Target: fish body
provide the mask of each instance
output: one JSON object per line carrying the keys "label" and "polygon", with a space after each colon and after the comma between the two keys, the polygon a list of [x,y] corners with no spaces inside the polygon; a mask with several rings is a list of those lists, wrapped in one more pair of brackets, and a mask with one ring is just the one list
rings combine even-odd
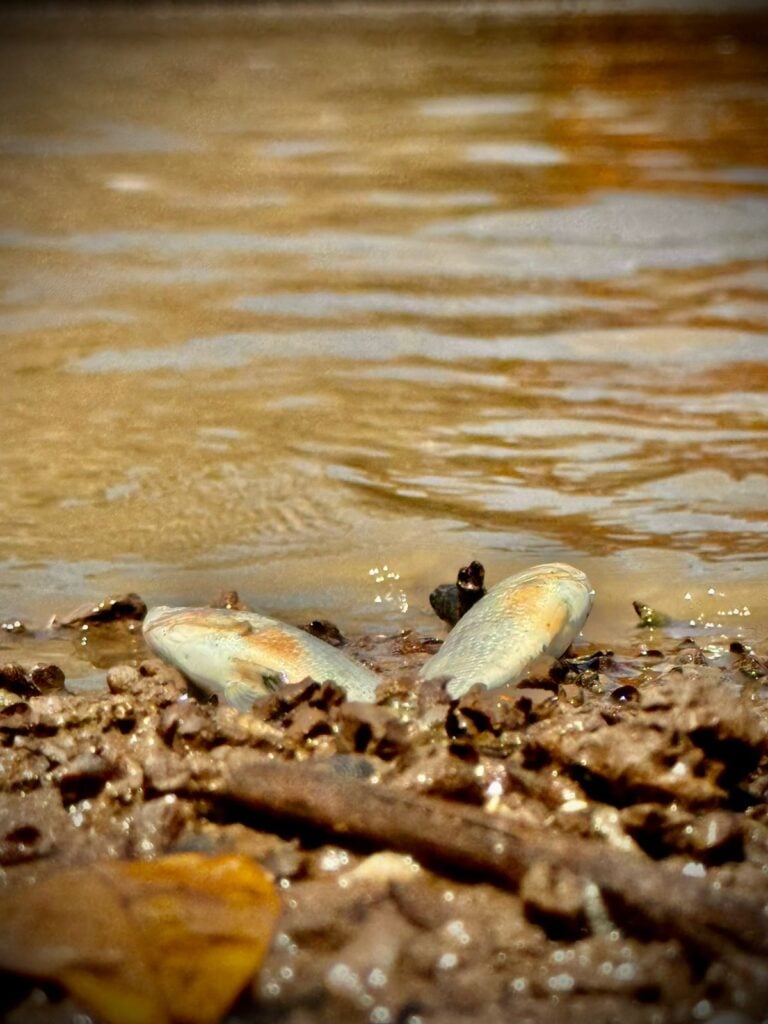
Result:
{"label": "fish body", "polygon": [[280,682],[298,682],[308,677],[321,681],[331,679],[341,686],[352,700],[373,701],[379,677],[332,646],[299,629],[256,613],[229,609],[197,608],[176,608],[160,606],[149,610],[143,623],[143,634],[150,649],[179,669],[201,689],[244,711],[250,710],[254,700],[270,691]]}
{"label": "fish body", "polygon": [[[256,613],[231,609],[155,607],[148,611],[142,628],[149,648],[175,666],[207,693],[214,693],[241,710],[249,710],[255,699],[269,692],[280,682],[298,682],[308,677],[321,681],[331,679],[345,690],[349,699],[374,702],[379,677],[335,648],[300,629]],[[517,682],[540,655],[561,656],[580,631],[591,609],[594,592],[584,572],[561,562],[535,566],[500,582],[466,612],[450,633],[440,650],[421,667],[420,680],[449,676],[448,693],[459,698],[476,682],[492,687]]]}
{"label": "fish body", "polygon": [[452,697],[461,697],[475,682],[494,687],[519,681],[537,658],[543,655],[558,657],[563,654],[584,625],[593,604],[594,591],[584,572],[563,563],[550,563],[536,566],[505,579],[490,589],[457,623],[438,652],[424,664],[419,678],[428,680],[444,676],[451,677],[447,689]]}

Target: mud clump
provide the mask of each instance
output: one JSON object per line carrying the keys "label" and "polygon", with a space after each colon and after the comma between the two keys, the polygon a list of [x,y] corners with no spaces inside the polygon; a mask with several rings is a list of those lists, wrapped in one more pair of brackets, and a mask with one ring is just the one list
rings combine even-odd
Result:
{"label": "mud clump", "polygon": [[[65,868],[118,859],[152,860],[176,852],[238,853],[258,861],[277,881],[283,913],[266,960],[231,1020],[293,1024],[354,1022],[567,1021],[678,1022],[727,1015],[755,1019],[768,1005],[768,946],[763,909],[768,902],[768,693],[738,671],[673,648],[652,658],[597,653],[556,666],[551,675],[489,692],[479,686],[456,702],[437,681],[416,692],[411,682],[431,644],[390,637],[388,663],[400,665],[374,705],[348,701],[338,686],[309,680],[268,693],[248,715],[192,697],[182,676],[156,659],[110,668],[102,694],[70,694],[59,685],[43,686],[18,665],[0,670],[0,740],[4,770],[0,790],[0,858],[8,886],[27,885]],[[3,994],[3,1013],[10,1024],[73,1019],[77,1009],[61,991],[19,977]],[[375,641],[365,638],[349,645],[370,653]]]}

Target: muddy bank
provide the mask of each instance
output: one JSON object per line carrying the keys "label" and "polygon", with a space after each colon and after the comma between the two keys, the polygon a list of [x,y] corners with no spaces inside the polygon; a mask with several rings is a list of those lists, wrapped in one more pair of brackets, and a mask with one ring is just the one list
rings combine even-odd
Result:
{"label": "muddy bank", "polygon": [[[172,853],[241,854],[263,866],[275,881],[281,913],[265,959],[228,1018],[233,1021],[310,1022],[547,1021],[759,1021],[768,1006],[768,815],[768,700],[766,651],[714,653],[700,640],[674,638],[657,629],[641,656],[583,645],[540,677],[490,692],[477,688],[456,702],[437,683],[413,689],[419,666],[440,642],[408,634],[360,638],[346,647],[383,672],[376,705],[351,702],[334,685],[311,682],[283,687],[257,703],[251,716],[196,698],[178,672],[152,659],[110,667],[102,692],[71,694],[55,668],[0,671],[0,736],[3,770],[0,804],[0,853],[8,900],[26,886],[75,866],[120,860],[154,861]],[[56,983],[13,973],[4,987],[4,1014],[10,1023],[74,1021],[82,1010]],[[131,618],[89,626],[106,630],[130,628]],[[313,627],[339,642],[327,623]]]}

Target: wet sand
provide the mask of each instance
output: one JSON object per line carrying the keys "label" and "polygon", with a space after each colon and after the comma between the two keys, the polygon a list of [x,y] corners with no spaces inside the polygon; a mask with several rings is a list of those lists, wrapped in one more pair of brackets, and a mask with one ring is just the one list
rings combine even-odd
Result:
{"label": "wet sand", "polygon": [[[641,630],[643,653],[601,650],[581,640],[564,661],[514,687],[473,690],[456,702],[437,684],[413,685],[419,666],[440,641],[412,634],[357,638],[346,649],[382,673],[378,704],[350,703],[331,683],[286,685],[257,702],[250,716],[195,698],[178,672],[137,652],[137,667],[121,664],[105,673],[98,693],[68,694],[55,671],[0,670],[0,729],[6,766],[0,801],[0,852],[8,894],[71,866],[123,858],[151,860],[182,851],[243,854],[264,866],[278,886],[282,914],[266,960],[228,1021],[246,1021],[482,1021],[633,1021],[657,1024],[691,1020],[759,1020],[768,999],[764,919],[768,895],[768,832],[765,815],[768,715],[768,650],[716,652],[668,627]],[[8,1024],[73,1021],[79,1010],[56,986],[18,980],[4,991]],[[130,619],[90,627],[108,635],[130,627]]]}

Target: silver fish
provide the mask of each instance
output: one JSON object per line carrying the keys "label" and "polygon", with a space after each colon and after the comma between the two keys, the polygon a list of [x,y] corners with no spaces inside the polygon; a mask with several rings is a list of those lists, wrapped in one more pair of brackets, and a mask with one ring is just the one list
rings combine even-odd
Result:
{"label": "silver fish", "polygon": [[362,665],[353,661],[335,648],[299,629],[255,613],[227,609],[159,607],[149,610],[144,620],[143,634],[151,650],[178,668],[205,692],[218,695],[227,703],[243,711],[250,710],[255,699],[269,692],[279,682],[298,682],[307,677],[320,681],[331,679],[346,690],[348,697],[353,700],[374,701],[379,677]]}
{"label": "silver fish", "polygon": [[451,696],[460,697],[476,682],[494,687],[519,681],[537,658],[545,654],[554,657],[562,655],[582,628],[592,607],[594,591],[584,572],[566,564],[552,563],[535,566],[498,583],[458,621],[437,653],[423,665],[420,679],[428,680],[443,676],[452,677],[447,688]]}

